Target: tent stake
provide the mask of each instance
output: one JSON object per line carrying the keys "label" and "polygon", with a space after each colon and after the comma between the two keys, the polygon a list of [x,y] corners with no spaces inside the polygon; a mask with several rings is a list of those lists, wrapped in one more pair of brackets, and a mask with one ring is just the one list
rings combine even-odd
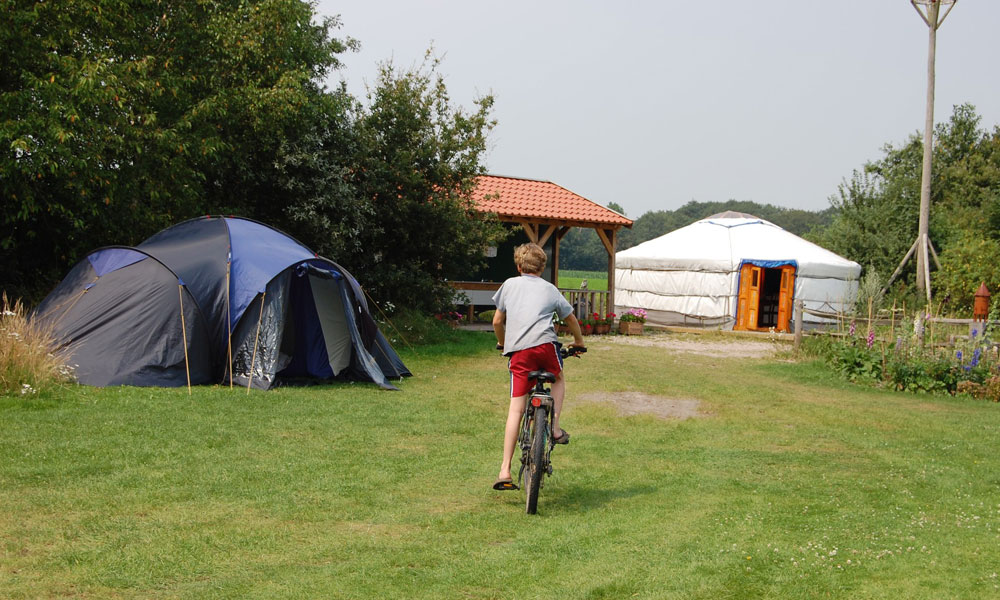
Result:
{"label": "tent stake", "polygon": [[183,285],[179,283],[178,287],[179,293],[181,319],[182,323],[182,331],[185,360],[185,367],[187,379],[187,385],[189,396],[192,396],[188,352],[187,347],[186,328],[183,305]]}
{"label": "tent stake", "polygon": [[261,305],[257,330],[255,336],[255,341],[252,355],[252,359],[250,369],[248,380],[247,393],[249,395],[252,383],[253,373],[255,362],[255,358],[258,346],[259,334],[261,324],[264,305],[264,301],[266,297],[266,291],[261,293]]}
{"label": "tent stake", "polygon": [[227,369],[229,372],[229,382],[231,391],[233,387],[232,358],[232,353],[231,344],[232,340],[231,317],[230,292],[230,280],[231,260],[227,261],[226,286],[227,321],[228,332],[227,345],[227,359],[228,357]]}

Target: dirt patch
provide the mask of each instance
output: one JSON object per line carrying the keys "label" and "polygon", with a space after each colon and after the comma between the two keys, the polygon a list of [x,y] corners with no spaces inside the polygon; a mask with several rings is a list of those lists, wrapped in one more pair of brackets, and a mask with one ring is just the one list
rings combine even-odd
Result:
{"label": "dirt patch", "polygon": [[735,340],[694,339],[679,337],[669,334],[654,334],[639,336],[615,336],[607,338],[608,343],[660,348],[670,351],[717,357],[721,356],[751,358],[764,358],[772,356],[776,353],[777,347],[775,343],[769,341]]}
{"label": "dirt patch", "polygon": [[580,395],[577,399],[584,402],[613,403],[617,408],[620,415],[625,416],[648,414],[664,419],[684,420],[709,416],[700,410],[700,401],[693,399],[683,399],[669,398],[647,394],[640,392],[626,392],[604,393],[594,392]]}

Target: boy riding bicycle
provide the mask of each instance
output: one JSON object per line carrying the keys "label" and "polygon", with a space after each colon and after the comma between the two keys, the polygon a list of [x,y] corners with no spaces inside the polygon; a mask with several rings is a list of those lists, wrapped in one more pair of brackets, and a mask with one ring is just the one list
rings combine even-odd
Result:
{"label": "boy riding bicycle", "polygon": [[553,312],[565,321],[574,337],[574,343],[570,346],[584,347],[580,326],[571,306],[555,286],[540,277],[547,260],[544,250],[536,244],[530,243],[516,247],[513,258],[521,276],[507,279],[493,297],[496,308],[493,324],[498,343],[508,357],[511,376],[511,396],[504,437],[503,457],[498,478],[493,487],[498,490],[518,489],[511,476],[511,466],[521,418],[532,383],[527,376],[531,371],[544,370],[554,374],[557,378],[550,389],[553,401],[552,438],[554,443],[568,444],[570,435],[558,425],[565,392],[565,382],[562,371],[562,362],[556,345],[558,340],[552,325]]}

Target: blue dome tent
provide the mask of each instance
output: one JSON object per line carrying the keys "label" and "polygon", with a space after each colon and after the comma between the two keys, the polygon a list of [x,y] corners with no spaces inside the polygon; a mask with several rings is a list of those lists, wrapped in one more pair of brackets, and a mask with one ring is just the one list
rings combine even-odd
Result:
{"label": "blue dome tent", "polygon": [[186,221],[159,232],[134,248],[112,247],[97,249],[80,262],[35,310],[35,317],[51,327],[76,368],[78,381],[90,385],[182,386],[186,384],[230,383],[261,389],[270,389],[279,379],[345,379],[371,381],[386,389],[397,389],[387,380],[411,375],[377,327],[358,282],[341,266],[316,254],[286,234],[249,219],[229,217],[204,217]]}

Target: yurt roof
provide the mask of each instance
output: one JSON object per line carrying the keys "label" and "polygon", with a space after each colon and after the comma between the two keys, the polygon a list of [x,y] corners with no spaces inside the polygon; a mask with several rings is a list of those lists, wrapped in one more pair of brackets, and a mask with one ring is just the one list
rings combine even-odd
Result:
{"label": "yurt roof", "polygon": [[616,268],[623,269],[667,270],[733,272],[745,261],[786,261],[796,263],[799,276],[826,277],[844,279],[856,279],[860,274],[860,265],[793,234],[763,219],[750,215],[728,211],[702,220],[618,253],[616,259]]}

